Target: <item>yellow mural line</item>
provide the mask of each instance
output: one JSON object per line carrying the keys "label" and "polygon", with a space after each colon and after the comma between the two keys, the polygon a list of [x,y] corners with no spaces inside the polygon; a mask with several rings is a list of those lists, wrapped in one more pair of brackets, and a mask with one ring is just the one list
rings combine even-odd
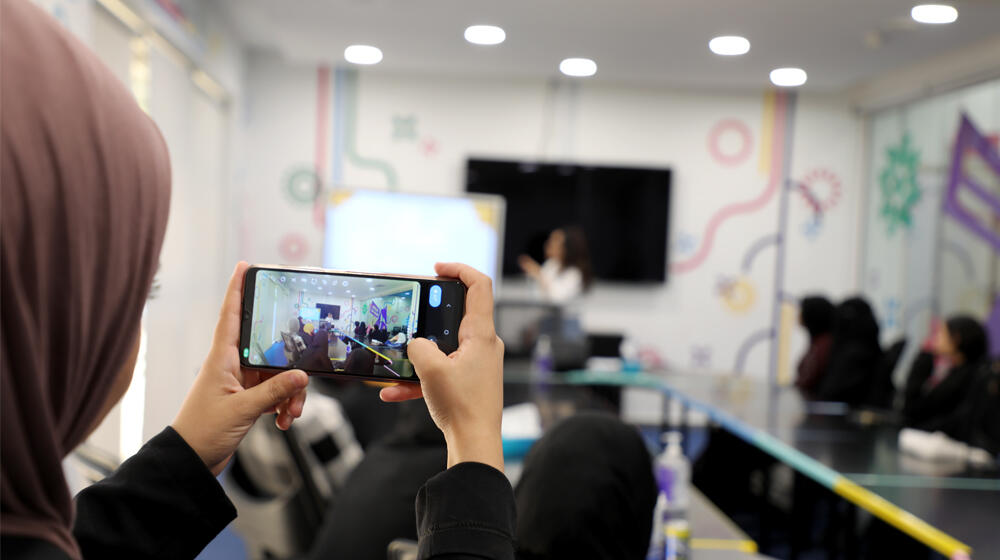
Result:
{"label": "yellow mural line", "polygon": [[788,386],[791,382],[791,372],[790,361],[791,339],[792,331],[797,322],[798,316],[798,311],[797,306],[789,302],[782,302],[781,307],[779,329],[778,346],[777,383],[781,386]]}
{"label": "yellow mural line", "polygon": [[761,134],[758,168],[761,173],[767,175],[771,170],[771,165],[773,137],[773,123],[777,99],[775,91],[772,90],[765,93],[764,98]]}

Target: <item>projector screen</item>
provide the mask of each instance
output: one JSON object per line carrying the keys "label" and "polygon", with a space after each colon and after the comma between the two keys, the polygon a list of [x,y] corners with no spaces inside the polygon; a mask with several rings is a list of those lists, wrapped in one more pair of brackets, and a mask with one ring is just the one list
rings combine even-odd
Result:
{"label": "projector screen", "polygon": [[348,271],[425,275],[434,276],[434,262],[461,262],[471,265],[497,281],[502,250],[505,205],[502,197],[485,195],[456,196],[456,197],[368,190],[341,190],[332,191],[328,197],[322,267]]}

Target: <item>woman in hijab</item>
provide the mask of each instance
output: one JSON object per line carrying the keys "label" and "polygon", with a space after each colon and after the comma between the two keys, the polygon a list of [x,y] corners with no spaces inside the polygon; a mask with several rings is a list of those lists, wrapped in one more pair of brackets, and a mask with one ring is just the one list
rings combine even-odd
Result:
{"label": "woman in hijab", "polygon": [[518,519],[517,532],[518,559],[523,560],[544,559],[548,560],[590,558],[630,560],[644,558],[648,550],[657,493],[650,455],[637,431],[609,415],[585,413],[570,418],[556,425],[531,448],[525,460],[523,471],[515,492]]}
{"label": "woman in hijab", "polygon": [[867,403],[882,356],[882,352],[879,339],[879,326],[871,307],[867,301],[860,297],[854,297],[846,300],[837,306],[834,316],[833,338],[828,369],[818,389],[817,398],[824,401],[844,402],[850,405],[861,405]]}
{"label": "woman in hijab", "polygon": [[967,395],[985,362],[987,351],[987,335],[979,322],[971,317],[958,315],[949,318],[937,332],[931,347],[917,356],[911,368],[906,384],[903,414],[907,424],[913,427],[924,429],[951,415]]}
{"label": "woman in hijab", "polygon": [[832,331],[834,316],[834,306],[829,300],[821,296],[810,296],[802,299],[800,306],[800,323],[807,331],[809,335],[809,347],[799,362],[795,385],[805,396],[813,396],[827,372],[832,344]]}
{"label": "woman in hijab", "polygon": [[[0,483],[0,544],[5,558],[77,559],[84,558],[193,558],[237,514],[216,479],[255,420],[266,411],[277,411],[276,424],[284,430],[301,414],[308,377],[296,369],[271,376],[240,368],[238,351],[241,287],[248,264],[240,263],[231,277],[209,353],[175,420],[110,476],[71,498],[60,462],[94,429],[126,390],[137,358],[142,311],[157,263],[166,225],[170,179],[167,151],[159,131],[121,84],[89,50],[34,4],[25,0],[0,0],[3,22],[0,44],[2,119],[0,123],[0,228],[0,288],[4,298],[0,316],[0,348],[2,477]],[[421,385],[384,387],[380,395],[385,402],[423,398],[448,444],[448,470],[430,479],[417,496],[422,558],[454,557],[473,551],[486,558],[513,558],[513,494],[504,475],[500,431],[503,347],[493,329],[490,279],[463,264],[437,265],[438,275],[457,277],[469,288],[458,350],[447,357],[430,341],[419,339],[410,344],[409,354],[421,375]]]}
{"label": "woman in hijab", "polygon": [[2,191],[2,316],[0,358],[2,381],[2,478],[0,528],[5,558],[193,557],[236,514],[214,478],[249,427],[263,411],[279,405],[278,424],[285,429],[301,411],[301,391],[308,379],[300,372],[287,372],[255,388],[258,376],[240,373],[235,346],[242,267],[234,274],[212,350],[175,421],[109,478],[81,493],[74,506],[62,470],[61,460],[86,438],[127,389],[137,355],[140,318],[158,261],[169,208],[170,171],[166,147],[157,129],[115,77],[78,41],[30,2],[2,0],[3,33],[0,37],[0,98],[2,102],[0,180]]}

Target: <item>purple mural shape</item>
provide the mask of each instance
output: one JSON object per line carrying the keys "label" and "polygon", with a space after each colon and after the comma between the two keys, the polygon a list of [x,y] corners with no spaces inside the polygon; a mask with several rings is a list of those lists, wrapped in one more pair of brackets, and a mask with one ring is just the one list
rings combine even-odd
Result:
{"label": "purple mural shape", "polygon": [[993,309],[987,320],[986,325],[990,343],[990,355],[995,358],[1000,357],[1000,296],[998,296],[994,303]]}
{"label": "purple mural shape", "polygon": [[994,173],[1000,176],[1000,153],[990,145],[989,140],[978,131],[965,114],[963,114],[957,138],[955,143],[949,178],[943,204],[944,213],[956,220],[972,233],[980,237],[993,247],[995,251],[1000,252],[1000,234],[987,223],[983,223],[974,215],[961,205],[958,197],[960,189],[966,189],[981,200],[988,207],[992,209],[995,218],[1000,219],[1000,198],[963,172],[962,162],[965,152],[970,150],[978,154]]}

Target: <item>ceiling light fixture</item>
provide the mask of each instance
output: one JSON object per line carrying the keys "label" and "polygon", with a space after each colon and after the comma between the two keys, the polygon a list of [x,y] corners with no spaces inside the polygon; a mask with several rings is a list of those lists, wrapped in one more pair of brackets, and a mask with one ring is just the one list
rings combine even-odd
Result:
{"label": "ceiling light fixture", "polygon": [[466,28],[464,33],[464,37],[468,42],[479,45],[497,45],[504,42],[506,37],[505,31],[501,27],[490,25],[473,25]]}
{"label": "ceiling light fixture", "polygon": [[594,75],[597,70],[597,65],[592,59],[584,58],[566,58],[560,62],[559,68],[562,73],[568,76],[579,77],[586,77]]}
{"label": "ceiling light fixture", "polygon": [[376,47],[368,45],[350,45],[345,49],[344,54],[345,60],[353,64],[366,65],[371,65],[379,63],[383,58],[382,51]]}
{"label": "ceiling light fixture", "polygon": [[718,36],[709,41],[709,46],[710,50],[717,55],[726,56],[736,56],[746,54],[750,49],[750,44],[749,40],[741,36]]}
{"label": "ceiling light fixture", "polygon": [[958,12],[956,8],[950,5],[938,4],[923,4],[914,6],[911,10],[911,16],[915,21],[926,24],[946,24],[955,22],[958,17]]}
{"label": "ceiling light fixture", "polygon": [[779,68],[775,69],[770,72],[770,80],[774,85],[782,87],[795,87],[803,85],[807,80],[807,74],[802,68],[787,67],[785,68]]}

